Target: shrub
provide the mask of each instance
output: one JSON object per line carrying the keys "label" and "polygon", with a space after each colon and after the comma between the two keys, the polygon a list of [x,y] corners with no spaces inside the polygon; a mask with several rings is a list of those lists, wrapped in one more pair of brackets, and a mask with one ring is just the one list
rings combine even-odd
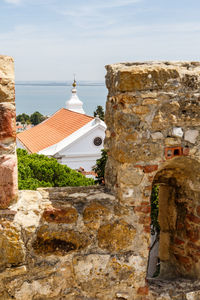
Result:
{"label": "shrub", "polygon": [[94,180],[87,178],[83,175],[71,169],[65,165],[59,164],[56,159],[52,158],[48,158],[47,156],[35,154],[30,154],[25,150],[21,149],[17,149],[18,161],[18,181],[19,189],[27,189],[34,190],[40,187],[53,187],[76,186],[86,186],[94,184]]}

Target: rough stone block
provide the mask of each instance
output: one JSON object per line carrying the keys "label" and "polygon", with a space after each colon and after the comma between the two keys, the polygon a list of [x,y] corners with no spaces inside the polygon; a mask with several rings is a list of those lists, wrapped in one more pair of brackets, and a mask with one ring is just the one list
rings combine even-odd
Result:
{"label": "rough stone block", "polygon": [[5,56],[0,55],[0,102],[5,102],[10,101],[8,102],[13,102],[15,98],[15,94],[14,77],[14,61],[11,57]]}
{"label": "rough stone block", "polygon": [[13,138],[15,141],[16,133],[16,118],[15,107],[13,104],[9,103],[0,103],[0,142],[3,143],[9,138]]}
{"label": "rough stone block", "polygon": [[136,231],[134,227],[123,221],[119,222],[111,223],[106,225],[102,225],[99,229],[98,232],[98,244],[100,248],[109,250],[110,251],[127,251],[130,246],[132,245]]}
{"label": "rough stone block", "polygon": [[137,170],[134,169],[132,165],[124,165],[120,168],[119,172],[119,176],[121,183],[128,185],[132,185],[135,186],[140,184],[144,176],[144,175],[143,171],[139,169]]}
{"label": "rough stone block", "polygon": [[38,253],[49,255],[53,253],[55,253],[61,255],[66,255],[66,253],[78,250],[78,249],[85,248],[88,243],[88,240],[86,235],[82,234],[74,230],[63,230],[59,228],[52,228],[44,225],[40,227],[37,233],[37,237],[33,245],[34,250]]}
{"label": "rough stone block", "polygon": [[88,227],[92,229],[98,229],[101,223],[101,221],[108,219],[110,214],[108,208],[99,203],[95,202],[92,203],[84,209],[83,216],[84,224]]}
{"label": "rough stone block", "polygon": [[150,64],[131,63],[133,64],[117,64],[109,66],[106,66],[107,70],[111,73],[114,80],[110,80],[110,78],[107,74],[106,81],[108,89],[123,92],[130,92],[150,90],[153,86],[154,90],[162,89],[169,80],[179,78],[179,74],[176,67],[172,66],[168,66],[164,64],[155,63],[152,67]]}
{"label": "rough stone block", "polygon": [[13,265],[17,265],[23,263],[25,259],[25,247],[23,241],[22,243],[20,228],[15,227],[11,222],[5,221],[1,221],[0,224],[0,266],[4,266],[9,265],[7,266]]}
{"label": "rough stone block", "polygon": [[176,137],[182,137],[183,136],[183,132],[181,127],[174,127],[172,131],[172,135]]}
{"label": "rough stone block", "polygon": [[15,99],[15,86],[14,81],[8,81],[10,80],[0,78],[0,102],[13,102]]}
{"label": "rough stone block", "polygon": [[0,157],[0,208],[6,208],[13,202],[17,199],[17,159],[16,155],[10,155],[6,156]]}
{"label": "rough stone block", "polygon": [[0,78],[4,78],[14,80],[14,62],[13,58],[8,56],[0,55]]}
{"label": "rough stone block", "polygon": [[197,130],[187,130],[185,133],[184,139],[187,141],[188,141],[193,144],[195,144],[197,138],[199,134],[199,131]]}
{"label": "rough stone block", "polygon": [[48,209],[44,211],[43,216],[44,220],[51,223],[64,223],[69,224],[77,222],[78,214],[76,209],[72,207],[67,207],[69,208],[56,208]]}
{"label": "rough stone block", "polygon": [[154,132],[156,133],[152,133],[151,136],[153,140],[163,139],[164,137],[162,133],[160,132]]}
{"label": "rough stone block", "polygon": [[84,282],[90,280],[95,277],[100,278],[104,275],[107,269],[110,258],[110,255],[96,254],[89,254],[91,255],[83,256],[76,256],[73,261],[75,274],[76,277],[79,282]]}

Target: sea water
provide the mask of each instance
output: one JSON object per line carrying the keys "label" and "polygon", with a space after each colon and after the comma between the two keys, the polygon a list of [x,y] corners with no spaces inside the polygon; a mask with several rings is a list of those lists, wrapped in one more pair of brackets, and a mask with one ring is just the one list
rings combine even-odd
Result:
{"label": "sea water", "polygon": [[[16,82],[16,111],[17,115],[23,113],[25,113],[29,115],[37,111],[44,115],[50,115],[54,113],[61,108],[65,107],[65,102],[70,99],[71,95],[71,88],[72,90],[71,82],[63,83],[65,82]],[[107,90],[104,83],[94,82],[82,82],[77,85],[77,94],[79,98],[83,103],[83,107],[87,115],[92,115],[98,105],[101,105],[105,110],[105,106],[107,94]]]}

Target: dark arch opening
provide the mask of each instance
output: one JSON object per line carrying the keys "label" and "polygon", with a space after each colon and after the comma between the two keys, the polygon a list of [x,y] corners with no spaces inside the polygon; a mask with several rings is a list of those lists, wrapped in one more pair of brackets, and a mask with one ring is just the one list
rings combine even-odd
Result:
{"label": "dark arch opening", "polygon": [[[157,238],[157,253],[158,261],[156,262],[155,255],[154,256],[154,271],[156,263],[160,262],[160,271],[157,270],[157,274],[160,279],[174,279],[179,278],[200,279],[200,176],[199,172],[200,168],[200,164],[195,160],[185,157],[175,157],[164,164],[163,168],[159,171],[154,178],[153,186],[159,185],[158,201],[159,205],[158,222],[160,227]],[[150,251],[147,275],[147,277],[153,277],[149,269],[153,266],[152,257],[152,248]]]}

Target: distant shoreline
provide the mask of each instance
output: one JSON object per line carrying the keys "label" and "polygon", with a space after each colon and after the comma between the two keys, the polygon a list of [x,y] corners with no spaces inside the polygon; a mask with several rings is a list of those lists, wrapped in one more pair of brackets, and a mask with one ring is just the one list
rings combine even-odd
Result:
{"label": "distant shoreline", "polygon": [[[30,81],[16,81],[15,83],[16,85],[29,86],[72,86],[72,82],[71,81],[61,82],[48,81],[46,82],[38,81],[40,82]],[[103,82],[99,82],[81,81],[77,83],[77,86],[105,86],[105,83]]]}

